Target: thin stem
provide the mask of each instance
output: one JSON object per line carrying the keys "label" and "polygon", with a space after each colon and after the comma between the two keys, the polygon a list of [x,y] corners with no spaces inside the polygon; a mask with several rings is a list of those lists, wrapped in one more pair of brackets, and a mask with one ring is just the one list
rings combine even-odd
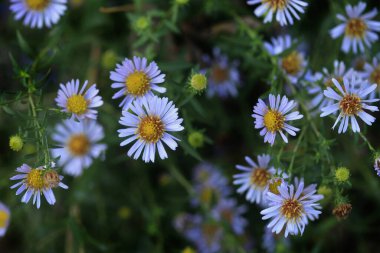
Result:
{"label": "thin stem", "polygon": [[364,136],[362,132],[359,132],[359,134],[363,140],[368,146],[368,147],[372,152],[376,152],[376,150],[374,148],[370,143],[366,137]]}
{"label": "thin stem", "polygon": [[121,12],[125,12],[134,11],[135,7],[133,4],[129,4],[125,5],[112,7],[100,7],[99,11],[102,13],[108,13],[106,14]]}
{"label": "thin stem", "polygon": [[288,169],[289,177],[290,179],[292,175],[292,173],[295,157],[296,155],[302,139],[303,139],[304,136],[308,127],[307,125],[302,131],[298,139],[295,147],[293,151],[293,153],[290,164]]}
{"label": "thin stem", "polygon": [[189,195],[193,195],[194,191],[190,182],[183,176],[181,172],[179,172],[177,168],[173,165],[169,165],[171,166],[168,166],[170,171],[172,175],[186,190],[189,194]]}

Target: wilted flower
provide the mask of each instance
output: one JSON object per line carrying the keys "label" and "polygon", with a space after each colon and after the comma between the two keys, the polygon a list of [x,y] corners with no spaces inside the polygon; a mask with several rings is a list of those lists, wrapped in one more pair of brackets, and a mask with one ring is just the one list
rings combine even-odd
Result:
{"label": "wilted flower", "polygon": [[352,210],[352,205],[348,203],[341,203],[334,208],[332,212],[336,217],[339,220],[348,218]]}

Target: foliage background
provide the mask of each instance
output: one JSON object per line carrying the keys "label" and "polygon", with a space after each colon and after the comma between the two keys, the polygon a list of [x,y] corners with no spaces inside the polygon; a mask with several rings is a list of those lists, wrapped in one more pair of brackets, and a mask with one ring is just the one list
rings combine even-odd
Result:
{"label": "foliage background", "polygon": [[[6,236],[0,240],[0,252],[178,252],[191,244],[173,229],[173,219],[179,213],[190,210],[188,192],[177,180],[177,169],[190,181],[193,167],[201,160],[211,161],[217,165],[230,180],[235,172],[235,164],[241,164],[245,155],[255,155],[267,152],[276,157],[275,163],[286,170],[293,161],[293,175],[303,175],[308,183],[326,182],[336,191],[342,190],[331,181],[331,170],[338,165],[347,166],[351,171],[351,186],[343,192],[353,205],[352,215],[347,220],[339,222],[330,214],[336,199],[332,198],[324,203],[323,214],[319,220],[308,225],[304,236],[291,238],[290,252],[380,252],[379,234],[380,218],[380,180],[372,169],[373,155],[359,136],[351,133],[340,135],[330,129],[333,119],[305,118],[297,125],[307,130],[296,149],[298,136],[285,145],[278,140],[273,149],[266,145],[253,127],[252,108],[258,97],[266,97],[269,92],[283,93],[284,79],[274,77],[279,75],[278,69],[263,49],[262,43],[275,35],[287,32],[302,42],[307,49],[311,69],[318,70],[325,66],[331,68],[334,59],[342,59],[349,65],[355,57],[339,53],[340,41],[331,40],[327,31],[336,24],[335,13],[343,12],[344,4],[357,1],[311,0],[302,21],[284,29],[273,23],[263,25],[252,13],[254,8],[239,0],[190,0],[186,6],[178,6],[172,1],[71,0],[64,16],[53,29],[32,30],[14,20],[9,10],[9,1],[2,0],[0,4],[0,119],[0,199],[12,209],[11,225]],[[38,81],[38,88],[43,95],[39,105],[42,111],[55,107],[54,100],[59,84],[75,78],[96,83],[105,102],[99,113],[99,120],[105,129],[108,148],[105,161],[97,160],[80,178],[65,177],[65,182],[71,188],[67,191],[56,190],[57,204],[51,208],[45,204],[38,211],[34,206],[21,204],[20,199],[9,188],[14,169],[25,162],[35,163],[34,142],[31,138],[21,153],[12,152],[8,146],[8,138],[24,127],[28,116],[27,104],[22,98],[27,92],[21,81],[22,73],[27,73]],[[127,148],[120,148],[116,131],[120,114],[118,102],[111,99],[114,92],[110,87],[109,72],[114,66],[112,59],[104,60],[104,54],[111,51],[116,53],[117,61],[138,54],[156,61],[166,76],[167,96],[176,103],[184,120],[185,131],[180,134],[181,146],[177,151],[169,153],[169,159],[149,165],[126,157]],[[242,83],[237,98],[223,100],[216,98],[208,99],[205,94],[195,95],[188,90],[187,83],[191,71],[199,69],[202,55],[211,53],[217,45],[231,59],[239,60]],[[262,236],[265,223],[261,219],[258,206],[250,205],[246,217],[249,221],[248,234],[256,246],[249,252],[262,252]],[[210,141],[202,148],[195,150],[188,144],[187,135],[195,130],[202,130]],[[376,148],[379,144],[379,121],[363,132]],[[55,113],[48,113],[44,123],[49,133],[62,117]],[[300,88],[293,97],[305,104],[310,98]],[[380,48],[377,42],[367,56],[371,59]],[[144,29],[137,21],[142,16],[150,20]],[[127,6],[125,11],[109,12],[109,7]],[[379,7],[378,1],[367,1],[370,7]],[[238,252],[239,245],[232,245],[230,252]],[[18,69],[12,64],[10,54],[19,65]],[[241,196],[236,196],[241,204],[246,202]],[[21,99],[14,103],[7,103],[16,97]]]}

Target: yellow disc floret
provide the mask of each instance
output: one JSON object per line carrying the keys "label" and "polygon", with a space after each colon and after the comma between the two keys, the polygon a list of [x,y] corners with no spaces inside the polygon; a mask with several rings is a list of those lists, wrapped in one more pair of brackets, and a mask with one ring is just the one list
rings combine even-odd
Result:
{"label": "yellow disc floret", "polygon": [[301,216],[303,212],[303,207],[299,201],[295,199],[287,199],[283,201],[280,211],[283,216],[288,220],[296,220],[301,217]]}
{"label": "yellow disc floret", "polygon": [[50,0],[26,0],[25,2],[28,7],[33,10],[38,11],[44,10],[49,4],[50,2]]}
{"label": "yellow disc floret", "polygon": [[87,136],[83,134],[72,135],[68,142],[67,146],[71,154],[75,156],[82,156],[88,153],[88,151],[90,147],[90,142]]}
{"label": "yellow disc floret", "polygon": [[361,99],[357,96],[352,94],[347,94],[349,95],[345,95],[341,101],[339,102],[339,106],[342,111],[345,115],[356,115],[359,111],[363,110],[362,109]]}
{"label": "yellow disc floret", "polygon": [[80,115],[84,114],[87,110],[88,106],[88,102],[84,97],[83,95],[73,95],[67,99],[67,106],[66,106],[68,111],[75,114]]}
{"label": "yellow disc floret", "polygon": [[345,34],[350,37],[361,38],[363,38],[367,30],[367,24],[361,19],[357,18],[353,18],[348,21],[345,30]]}
{"label": "yellow disc floret", "polygon": [[265,168],[258,168],[254,170],[253,170],[251,174],[251,179],[250,177],[251,184],[258,186],[259,188],[263,188],[267,185],[269,178],[270,180],[270,175]]}
{"label": "yellow disc floret", "polygon": [[135,96],[141,96],[145,94],[149,91],[150,87],[150,80],[146,73],[139,71],[135,71],[128,76],[125,81],[126,86],[127,90],[128,93]]}
{"label": "yellow disc floret", "polygon": [[7,225],[9,219],[9,215],[8,212],[7,212],[4,210],[0,210],[0,228],[5,228]]}
{"label": "yellow disc floret", "polygon": [[278,131],[283,128],[284,124],[285,118],[282,114],[277,111],[273,110],[268,110],[266,114],[264,116],[264,124],[268,131],[273,133],[274,132]]}
{"label": "yellow disc floret", "polygon": [[278,195],[280,194],[278,188],[282,183],[283,181],[283,179],[279,178],[274,178],[270,180],[269,185],[269,191],[273,193],[274,194]]}
{"label": "yellow disc floret", "polygon": [[30,188],[34,189],[35,190],[39,190],[43,189],[46,185],[44,179],[44,170],[42,169],[31,169],[31,170],[28,174],[25,180],[26,185]]}
{"label": "yellow disc floret", "polygon": [[140,120],[137,131],[139,138],[146,142],[152,143],[156,143],[160,140],[164,133],[164,125],[162,121],[159,117],[155,116],[146,116]]}
{"label": "yellow disc floret", "polygon": [[293,51],[288,55],[282,58],[281,66],[286,73],[291,75],[295,75],[301,71],[302,69],[303,58],[302,57],[297,51]]}

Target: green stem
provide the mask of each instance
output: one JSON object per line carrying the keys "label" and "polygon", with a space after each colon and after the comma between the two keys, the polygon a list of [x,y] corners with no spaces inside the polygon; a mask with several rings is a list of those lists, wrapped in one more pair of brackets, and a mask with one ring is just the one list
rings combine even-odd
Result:
{"label": "green stem", "polygon": [[177,168],[173,165],[169,165],[171,166],[168,166],[170,171],[172,175],[186,190],[189,194],[189,195],[193,195],[194,191],[190,182],[183,176],[181,172],[179,172]]}
{"label": "green stem", "polygon": [[376,151],[373,146],[372,146],[368,140],[363,134],[362,132],[359,132],[359,134],[363,140],[368,146],[368,147],[371,151],[375,153]]}
{"label": "green stem", "polygon": [[289,177],[290,179],[292,175],[292,173],[295,157],[296,155],[301,142],[305,134],[308,127],[307,125],[306,127],[304,127],[298,139],[295,147],[293,151],[293,153],[290,164],[288,169]]}

